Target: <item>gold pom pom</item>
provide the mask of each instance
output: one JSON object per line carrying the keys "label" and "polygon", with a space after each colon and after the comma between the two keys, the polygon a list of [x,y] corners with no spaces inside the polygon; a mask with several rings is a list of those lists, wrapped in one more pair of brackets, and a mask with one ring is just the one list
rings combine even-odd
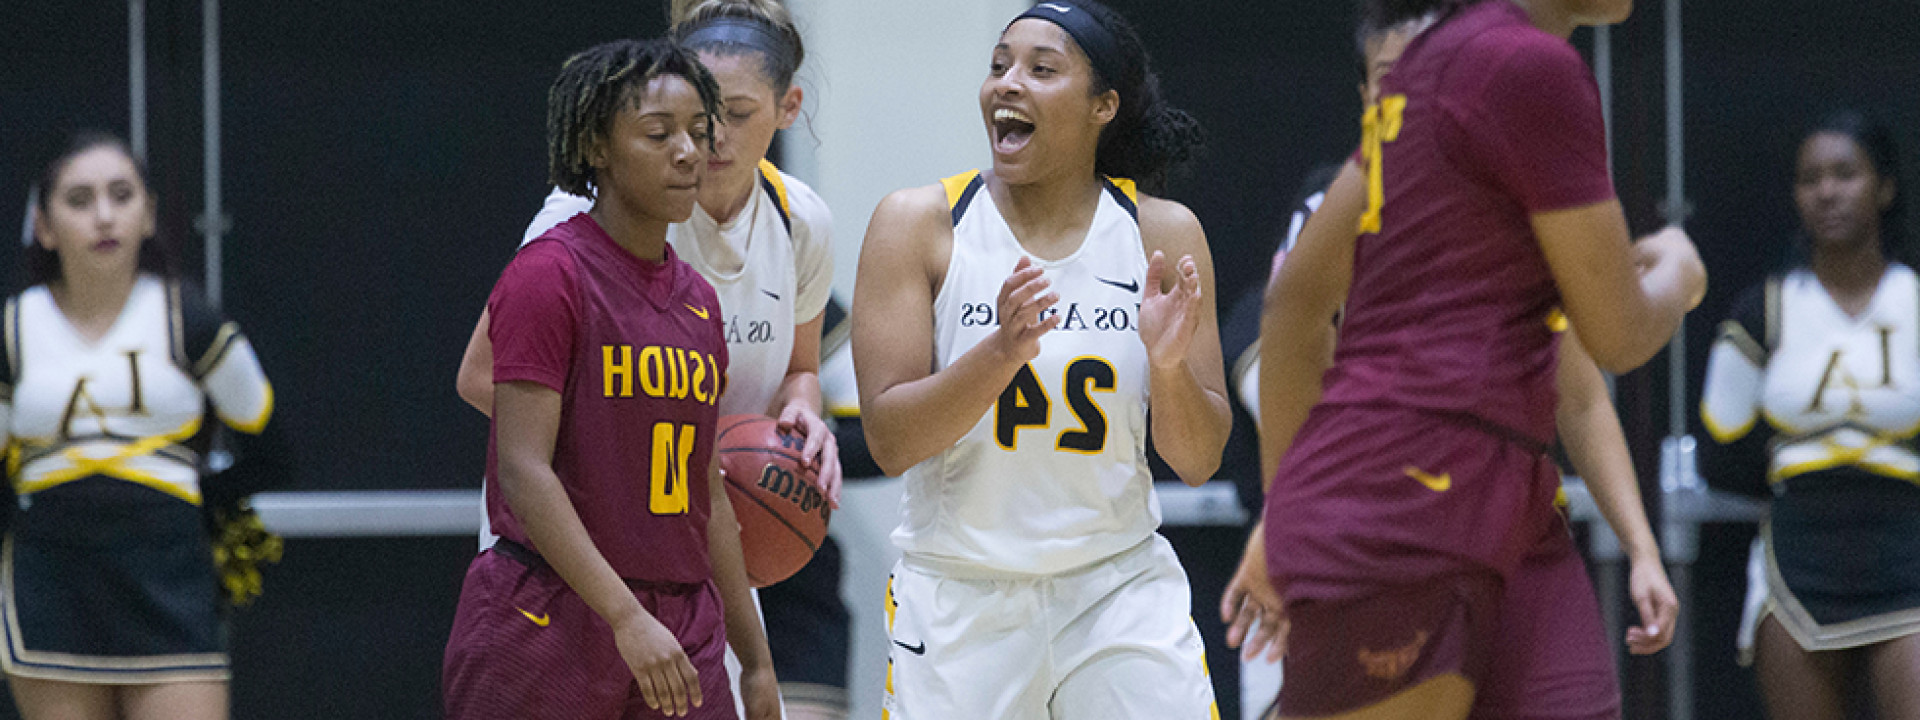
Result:
{"label": "gold pom pom", "polygon": [[234,606],[247,606],[263,592],[263,581],[259,568],[260,563],[275,563],[281,560],[284,547],[282,538],[266,530],[257,513],[244,501],[234,510],[214,510],[214,519],[217,532],[212,553],[228,600]]}

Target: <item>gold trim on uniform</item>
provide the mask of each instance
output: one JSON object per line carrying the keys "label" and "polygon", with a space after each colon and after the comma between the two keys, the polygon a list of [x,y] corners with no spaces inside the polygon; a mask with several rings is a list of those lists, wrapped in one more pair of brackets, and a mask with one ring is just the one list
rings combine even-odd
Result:
{"label": "gold trim on uniform", "polygon": [[758,165],[759,172],[769,185],[774,189],[779,208],[783,215],[791,215],[791,206],[786,186],[777,167],[769,160],[763,158]]}
{"label": "gold trim on uniform", "polygon": [[273,389],[270,383],[263,383],[263,391],[262,408],[255,418],[248,420],[238,420],[229,417],[223,412],[219,413],[223,422],[235,430],[252,435],[259,435],[264,429],[268,423],[275,407],[275,397]]}
{"label": "gold trim on uniform", "polygon": [[205,354],[193,364],[192,373],[195,378],[203,378],[209,375],[219,364],[239,336],[238,324],[230,321],[222,324]]}
{"label": "gold trim on uniform", "polygon": [[1736,427],[1728,428],[1726,423],[1715,418],[1707,402],[1703,400],[1699,408],[1699,413],[1703,424],[1713,439],[1721,444],[1731,443],[1747,435],[1757,423],[1760,413],[1751,414],[1744,423]]}
{"label": "gold trim on uniform", "polygon": [[[201,502],[200,493],[131,466],[127,462],[136,458],[153,456],[159,451],[198,435],[202,423],[196,417],[174,431],[166,434],[146,437],[124,444],[118,451],[104,458],[92,458],[80,452],[79,443],[68,443],[56,447],[70,466],[52,471],[33,479],[19,479],[16,483],[16,493],[23,495],[39,492],[74,481],[97,475],[111,477],[149,487],[195,505]],[[20,468],[11,468],[17,476]]]}
{"label": "gold trim on uniform", "polygon": [[178,282],[169,282],[166,287],[167,291],[167,310],[170,321],[169,326],[170,352],[176,367],[189,368],[191,359],[186,356],[188,352],[184,335],[185,324],[181,291]]}
{"label": "gold trim on uniform", "polygon": [[1820,625],[1799,602],[1785,583],[1774,556],[1770,522],[1762,524],[1761,532],[1764,541],[1770,607],[1760,615],[1763,620],[1769,612],[1779,618],[1781,624],[1801,648],[1810,652],[1843,649],[1876,644],[1920,632],[1920,608],[1906,609],[1829,625]]}
{"label": "gold trim on uniform", "polygon": [[950,210],[954,209],[960,201],[966,189],[980,174],[978,170],[969,170],[969,171],[942,179],[941,182],[944,188],[948,206]]}
{"label": "gold trim on uniform", "polygon": [[[204,681],[226,682],[231,678],[228,655],[224,653],[202,653],[129,657],[106,657],[35,651],[25,647],[16,607],[11,594],[14,586],[13,555],[13,537],[9,533],[0,547],[0,580],[7,589],[3,604],[9,650],[0,654],[0,663],[7,674],[40,679],[95,684],[143,684],[163,682]],[[51,668],[23,665],[15,662],[16,655],[24,663],[69,666],[62,668]],[[112,671],[113,675],[103,676],[97,671]],[[217,665],[221,667],[177,667]]]}
{"label": "gold trim on uniform", "polygon": [[1751,336],[1739,322],[1732,320],[1723,321],[1720,330],[1720,340],[1727,342],[1755,366],[1761,368],[1766,368],[1769,355],[1765,347]]}

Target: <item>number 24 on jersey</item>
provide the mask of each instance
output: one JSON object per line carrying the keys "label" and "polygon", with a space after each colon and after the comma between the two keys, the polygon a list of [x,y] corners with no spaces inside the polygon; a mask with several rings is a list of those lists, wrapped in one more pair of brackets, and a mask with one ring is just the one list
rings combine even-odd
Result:
{"label": "number 24 on jersey", "polygon": [[[1116,371],[1106,360],[1096,357],[1081,357],[1068,364],[1063,377],[1065,400],[1079,422],[1079,428],[1060,431],[1054,446],[1057,451],[1097,454],[1103,451],[1107,433],[1107,422],[1103,412],[1090,396],[1092,392],[1113,392],[1116,387]],[[1051,426],[1052,400],[1030,363],[1023,366],[1004,390],[994,407],[994,433],[997,444],[1008,452],[1017,450],[1020,428],[1047,428]]]}

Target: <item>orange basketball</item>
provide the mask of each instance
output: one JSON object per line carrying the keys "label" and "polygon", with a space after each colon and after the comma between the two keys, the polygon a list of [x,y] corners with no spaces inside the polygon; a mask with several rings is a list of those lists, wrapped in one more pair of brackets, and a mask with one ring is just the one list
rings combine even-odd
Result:
{"label": "orange basketball", "polygon": [[779,433],[775,419],[764,416],[743,414],[720,417],[715,449],[725,474],[728,493],[740,526],[741,543],[748,577],[753,587],[765,587],[790,577],[808,563],[826,535],[831,510],[824,495],[802,469],[801,452],[805,440],[797,435]]}

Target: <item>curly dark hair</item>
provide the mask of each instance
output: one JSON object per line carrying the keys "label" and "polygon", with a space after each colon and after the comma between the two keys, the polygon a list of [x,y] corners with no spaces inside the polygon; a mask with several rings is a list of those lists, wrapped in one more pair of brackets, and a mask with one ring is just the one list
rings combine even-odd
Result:
{"label": "curly dark hair", "polygon": [[1115,11],[1092,0],[1071,0],[1070,4],[1083,10],[1114,37],[1123,62],[1117,77],[1108,78],[1095,70],[1091,91],[1096,95],[1115,89],[1121,102],[1114,119],[1102,130],[1096,152],[1095,171],[1108,176],[1133,179],[1143,191],[1159,193],[1172,176],[1184,170],[1203,148],[1206,139],[1198,121],[1185,111],[1173,107],[1162,97],[1157,74],[1152,70],[1149,56],[1133,26]]}
{"label": "curly dark hair", "polygon": [[[679,75],[697,90],[710,123],[720,123],[720,91],[712,75],[699,61],[694,52],[668,39],[645,40],[620,40],[596,46],[569,57],[549,91],[547,131],[550,181],[561,189],[575,195],[594,197],[595,172],[589,161],[594,150],[605,141],[615,115],[640,103],[647,84],[660,75]],[[707,141],[711,150],[711,134]]]}

